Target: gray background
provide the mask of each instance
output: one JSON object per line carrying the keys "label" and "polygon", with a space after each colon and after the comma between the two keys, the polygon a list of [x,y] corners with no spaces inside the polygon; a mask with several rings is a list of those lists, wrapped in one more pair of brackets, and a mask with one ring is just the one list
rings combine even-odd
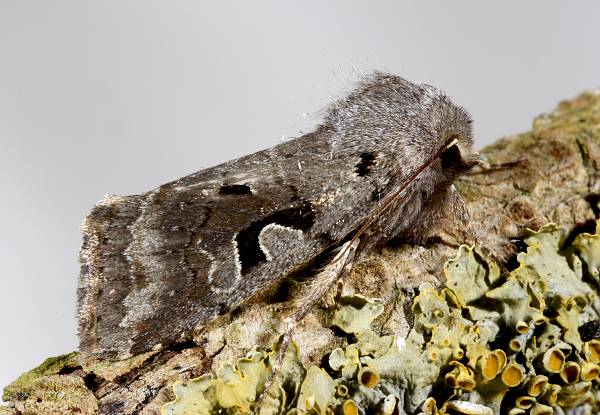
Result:
{"label": "gray background", "polygon": [[199,1],[56,1],[0,0],[0,279],[0,385],[4,385],[48,356],[68,352],[76,348],[75,291],[78,270],[79,226],[86,212],[106,193],[138,193],[185,174],[279,143],[282,136],[296,136],[310,129],[327,101],[347,90],[358,77],[372,69],[382,69],[443,87],[474,115],[478,147],[506,134],[527,130],[533,116],[552,109],[558,101],[600,85],[600,2],[519,1],[487,2],[468,1],[364,2],[331,1],[207,3]]}

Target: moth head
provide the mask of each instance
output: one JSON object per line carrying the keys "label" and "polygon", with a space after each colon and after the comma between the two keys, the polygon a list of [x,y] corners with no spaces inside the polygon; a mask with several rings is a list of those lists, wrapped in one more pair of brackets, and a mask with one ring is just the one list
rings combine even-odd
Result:
{"label": "moth head", "polygon": [[472,141],[462,139],[458,134],[452,134],[446,142],[446,148],[440,156],[440,164],[443,171],[448,175],[454,177],[467,172],[477,165],[481,165],[485,162],[481,158],[478,152],[473,151],[472,145]]}
{"label": "moth head", "polygon": [[441,106],[438,116],[436,128],[439,139],[441,143],[445,148],[440,156],[440,165],[446,177],[451,179],[467,172],[477,165],[481,165],[483,162],[479,154],[473,150],[473,145],[472,120],[468,112],[461,107],[452,103],[448,100]]}

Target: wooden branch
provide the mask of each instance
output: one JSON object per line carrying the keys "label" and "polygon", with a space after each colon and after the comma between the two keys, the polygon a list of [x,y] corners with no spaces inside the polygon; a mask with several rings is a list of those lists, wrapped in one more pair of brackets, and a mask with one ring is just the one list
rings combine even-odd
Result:
{"label": "wooden branch", "polygon": [[[571,230],[587,226],[597,217],[600,184],[600,94],[585,93],[576,98],[562,103],[553,112],[534,119],[532,131],[502,139],[482,150],[492,167],[487,171],[480,170],[460,179],[456,186],[467,202],[473,226],[481,244],[508,268],[512,265],[519,240],[526,228],[536,229],[547,222],[554,222]],[[223,362],[235,360],[256,345],[269,346],[284,329],[284,320],[307,289],[300,278],[284,282],[270,291],[213,322],[195,337],[195,341],[158,353],[151,352],[120,362],[87,360],[76,353],[51,359],[5,388],[4,397],[10,407],[0,408],[0,414],[159,414],[161,406],[173,398],[172,385],[175,380],[185,380],[215,369]],[[356,267],[346,281],[344,290],[383,299],[386,310],[376,321],[381,329],[390,333],[407,334],[412,321],[408,306],[416,287],[426,281],[438,286],[443,284],[442,265],[453,256],[465,233],[460,224],[444,224],[426,246],[390,246],[368,257]],[[303,320],[295,336],[305,362],[318,362],[326,352],[344,343],[345,339],[331,328],[332,311],[321,307],[314,310]]]}

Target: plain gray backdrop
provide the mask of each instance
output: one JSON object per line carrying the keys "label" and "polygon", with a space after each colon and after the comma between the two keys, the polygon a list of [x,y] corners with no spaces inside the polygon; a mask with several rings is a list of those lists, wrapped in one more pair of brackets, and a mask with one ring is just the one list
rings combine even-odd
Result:
{"label": "plain gray backdrop", "polygon": [[476,1],[372,1],[234,2],[172,1],[0,0],[0,279],[0,385],[4,385],[45,358],[76,349],[75,291],[78,273],[79,226],[86,212],[106,193],[126,194],[143,192],[172,179],[279,143],[282,137],[298,136],[317,122],[319,112],[333,98],[349,90],[354,80],[376,68],[441,87],[474,115],[478,148],[503,135],[527,130],[534,116],[552,109],[558,101],[600,86],[600,3],[593,1],[504,1],[496,3]]}

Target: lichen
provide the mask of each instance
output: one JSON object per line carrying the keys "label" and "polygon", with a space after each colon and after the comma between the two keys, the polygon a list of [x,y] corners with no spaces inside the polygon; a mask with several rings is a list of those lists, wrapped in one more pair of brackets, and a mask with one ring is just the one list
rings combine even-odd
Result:
{"label": "lichen", "polygon": [[[293,344],[287,353],[283,370],[279,373],[260,414],[327,414],[402,413],[432,415],[455,414],[565,414],[575,407],[581,413],[596,413],[600,410],[598,382],[600,373],[600,340],[581,335],[580,327],[599,318],[600,304],[596,292],[599,283],[600,245],[600,221],[595,234],[581,233],[567,246],[567,232],[552,223],[526,236],[527,251],[518,254],[519,267],[505,273],[483,249],[461,246],[456,257],[445,263],[446,287],[438,291],[429,284],[422,284],[413,302],[414,325],[406,338],[379,332],[373,326],[373,321],[382,313],[384,306],[380,300],[354,295],[342,297],[333,323],[348,335],[350,344],[332,350],[322,364],[306,366],[300,361],[298,348]],[[235,363],[222,365],[218,372],[173,385],[176,399],[162,407],[162,415],[239,414],[252,414],[255,402],[271,369],[271,363],[277,351],[277,344],[270,350],[256,348]]]}
{"label": "lichen", "polygon": [[4,388],[3,395],[3,400],[7,401],[15,399],[19,399],[26,398],[31,384],[38,378],[45,376],[55,375],[59,373],[63,368],[71,366],[75,367],[79,365],[76,360],[78,353],[74,352],[54,357],[48,358],[41,364],[35,368],[23,374],[10,384]]}
{"label": "lichen", "polygon": [[82,378],[66,375],[54,374],[52,375],[43,375],[30,380],[27,384],[23,386],[21,399],[15,401],[15,409],[18,414],[28,415],[57,413],[64,414],[94,415],[98,412],[98,402],[95,396],[86,386]]}

